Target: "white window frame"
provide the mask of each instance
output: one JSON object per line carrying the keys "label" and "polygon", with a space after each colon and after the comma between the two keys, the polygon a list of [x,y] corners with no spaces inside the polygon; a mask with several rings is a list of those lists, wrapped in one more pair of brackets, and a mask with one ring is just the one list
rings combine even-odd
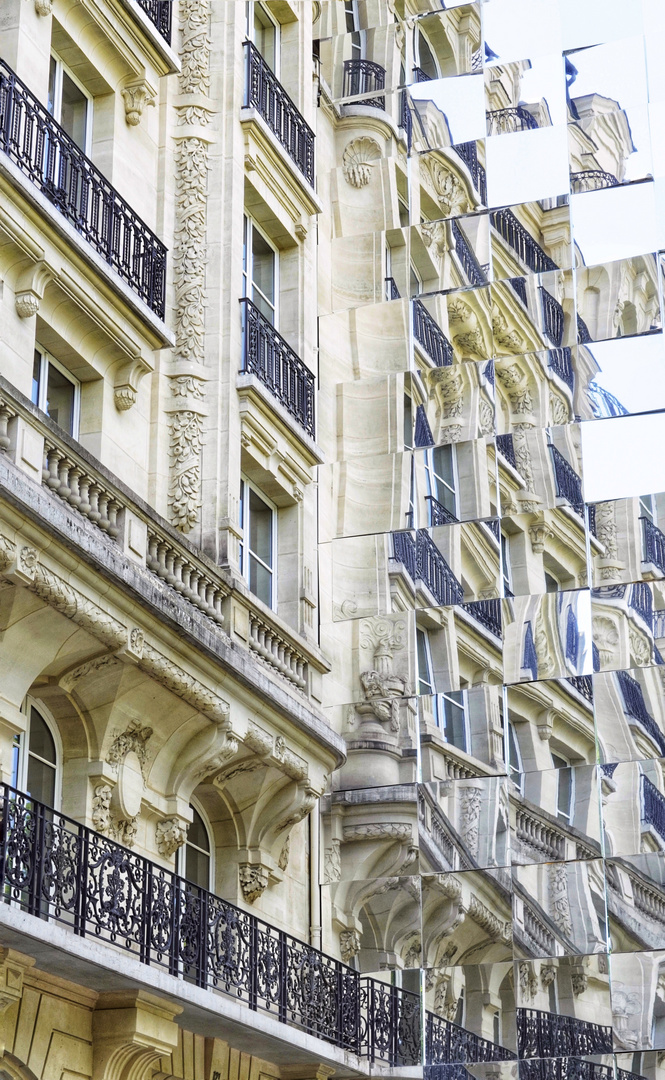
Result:
{"label": "white window frame", "polygon": [[[552,768],[557,771],[557,795],[556,804],[557,810],[556,817],[572,826],[574,824],[575,798],[575,773],[568,760],[561,754],[550,749],[552,761]],[[559,800],[560,794],[558,773],[564,768],[569,770],[570,785],[569,788],[569,805],[567,813],[561,813]],[[557,765],[554,761],[555,757],[563,764]]]}
{"label": "white window frame", "polygon": [[[209,854],[209,868],[208,883],[206,887],[208,892],[214,892],[215,872],[215,849],[214,836],[210,822],[206,813],[198,799],[191,797],[189,806],[198,813],[203,823],[208,839],[210,849]],[[180,847],[178,852],[177,871],[178,875],[186,880],[186,865],[188,840]],[[199,851],[204,850],[191,843],[189,845]]]}
{"label": "white window frame", "polygon": [[280,270],[279,251],[269,237],[248,212],[244,210],[243,231],[245,238],[245,247],[247,266],[243,265],[242,273],[243,283],[243,296],[253,302],[253,294],[255,286],[253,276],[252,233],[255,229],[274,252],[274,299],[272,303],[258,287],[256,287],[267,304],[273,306],[274,319],[272,324],[276,330],[279,326]]}
{"label": "white window frame", "polygon": [[[249,490],[253,490],[272,512],[271,547],[271,555],[272,567],[265,567],[271,571],[271,603],[268,605],[272,611],[277,611],[277,553],[278,509],[274,503],[267,497],[263,491],[243,474],[241,474],[241,483],[244,487],[241,500],[242,512],[242,539],[239,546],[241,557],[241,570],[242,576],[249,588],[249,544],[248,511],[249,501],[245,493]],[[252,552],[253,557],[257,559],[262,565],[267,565]],[[261,603],[261,597],[256,597]]]}
{"label": "white window frame", "polygon": [[80,148],[86,156],[90,157],[92,142],[94,101],[93,97],[87,89],[55,51],[51,49],[50,58],[55,60],[55,72],[53,102],[53,118],[61,125],[62,107],[62,91],[63,73],[64,71],[86,98],[88,102],[88,107],[86,114],[85,145]]}
{"label": "white window frame", "polygon": [[502,581],[504,589],[504,596],[507,595],[506,588],[510,594],[514,595],[512,574],[512,570],[510,560],[510,537],[500,529],[500,552]]}
{"label": "white window frame", "polygon": [[[441,447],[429,447],[424,449],[424,464],[427,494],[439,501],[434,489],[436,485],[436,481],[440,479],[442,484],[450,490],[450,486],[443,477],[439,477],[435,470],[434,463],[434,451]],[[450,449],[453,479],[454,515],[459,519],[459,479],[455,444],[446,444],[446,449]]]}
{"label": "white window frame", "polygon": [[[351,37],[351,59],[364,59],[366,55],[366,32],[360,28],[360,20],[358,4],[358,0],[344,0],[345,30],[345,34]],[[351,13],[354,23],[354,29],[350,31],[347,27],[346,16]]]}
{"label": "white window frame", "polygon": [[[508,776],[514,787],[523,795],[524,793],[524,772],[522,755],[516,728],[513,722],[508,717],[508,721],[505,727],[507,744],[506,751],[506,762],[508,769]],[[519,783],[514,779],[515,771],[511,759],[510,749],[511,741],[511,732],[513,737],[516,752],[518,768]]]}
{"label": "white window frame", "polygon": [[[450,702],[457,709],[462,709],[465,747],[455,747],[465,753],[469,753],[470,739],[469,713],[468,710],[468,691],[464,688],[461,692],[462,698],[462,704],[452,698],[452,692],[442,692],[437,695],[437,699]],[[445,707],[441,708],[440,705],[437,709],[437,724],[443,732],[445,738]],[[451,746],[455,746],[455,743],[446,738],[446,740]]]}
{"label": "white window frame", "polygon": [[[26,792],[29,757],[34,756],[29,749],[30,735],[31,713],[33,708],[41,715],[54,741],[56,759],[55,764],[54,804],[53,809],[57,811],[61,805],[62,785],[62,766],[63,758],[62,743],[57,726],[50,712],[42,702],[29,695],[24,701],[21,710],[26,717],[26,726],[24,731],[16,734],[13,746],[17,749],[17,767],[13,785],[21,792]],[[46,762],[47,766],[52,767],[50,762]]]}
{"label": "white window frame", "polygon": [[81,404],[81,385],[79,380],[61,363],[55,357],[36,342],[34,346],[34,352],[39,354],[41,358],[40,365],[39,388],[38,401],[34,404],[48,415],[47,408],[48,366],[53,366],[74,385],[74,391],[73,419],[71,437],[78,440],[79,436]]}
{"label": "white window frame", "polygon": [[[281,55],[281,35],[280,33],[281,27],[279,23],[261,0],[246,0],[246,38],[252,42],[258,50],[255,39],[254,15],[257,6],[266,18],[273,26],[275,30],[275,64],[271,69],[274,75],[279,78]],[[264,56],[265,63],[268,63]]]}
{"label": "white window frame", "polygon": [[435,68],[436,74],[432,82],[441,77],[441,72],[440,67],[435,50],[432,46],[429,39],[420,26],[416,23],[414,39],[414,60],[413,67],[417,67],[423,70],[420,61],[420,42],[422,37],[429,49]]}
{"label": "white window frame", "polygon": [[[416,626],[416,633],[417,637],[416,644],[416,659],[417,669],[418,691],[419,696],[423,693],[420,688],[421,682],[430,687],[430,691],[426,696],[430,696],[436,700],[436,693],[430,641],[428,631],[422,627]],[[421,635],[425,645],[425,662],[427,667],[426,678],[424,678],[420,669],[418,643],[418,635]],[[435,717],[438,727],[438,700],[435,712]]]}

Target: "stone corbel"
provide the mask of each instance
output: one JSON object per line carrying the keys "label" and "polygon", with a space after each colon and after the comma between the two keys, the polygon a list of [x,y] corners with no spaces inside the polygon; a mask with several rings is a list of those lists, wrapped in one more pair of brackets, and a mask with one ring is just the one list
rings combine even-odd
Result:
{"label": "stone corbel", "polygon": [[150,106],[154,107],[156,103],[155,99],[156,95],[143,81],[121,89],[125,110],[125,116],[128,126],[137,126],[140,122],[143,111],[146,106]]}
{"label": "stone corbel", "polygon": [[18,280],[15,293],[15,308],[20,318],[28,318],[37,314],[46,286],[57,277],[56,271],[43,260],[39,260],[22,273]]}
{"label": "stone corbel", "polygon": [[10,1008],[21,1000],[23,992],[23,980],[25,971],[35,964],[35,959],[17,951],[11,948],[0,948],[0,1056],[4,1055],[6,1039],[4,1016]]}
{"label": "stone corbel", "polygon": [[553,732],[554,721],[558,715],[555,709],[546,709],[539,714],[537,721],[538,731],[540,739],[544,741],[549,741]]}
{"label": "stone corbel", "polygon": [[182,1011],[182,1006],[142,990],[132,990],[101,993],[92,1016],[93,1046],[93,1075],[99,1080],[122,1080],[125,1076],[135,1080],[149,1080],[161,1058],[169,1056],[177,1049],[179,1029],[176,1018]]}
{"label": "stone corbel", "polygon": [[35,13],[39,16],[46,17],[51,14],[53,4],[53,0],[34,0]]}
{"label": "stone corbel", "polygon": [[194,790],[203,779],[221,770],[228,761],[237,754],[239,745],[237,736],[231,731],[227,717],[216,724],[210,723],[188,742],[186,749],[178,758],[170,777],[168,791],[188,804]]}
{"label": "stone corbel", "polygon": [[139,384],[143,376],[151,370],[151,366],[140,356],[123,363],[116,371],[114,382],[114,400],[116,408],[121,412],[126,411],[132,407],[136,402]]}
{"label": "stone corbel", "polygon": [[553,534],[551,529],[541,516],[540,518],[528,526],[529,538],[530,538],[532,550],[534,554],[543,554],[547,541]]}

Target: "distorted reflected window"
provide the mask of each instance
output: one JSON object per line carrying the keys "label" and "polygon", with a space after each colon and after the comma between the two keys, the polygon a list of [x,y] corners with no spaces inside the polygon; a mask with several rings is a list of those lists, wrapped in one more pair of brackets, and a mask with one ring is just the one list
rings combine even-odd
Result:
{"label": "distorted reflected window", "polygon": [[572,823],[573,811],[573,773],[568,761],[553,752],[551,754],[553,767],[557,770],[557,816],[568,823]]}
{"label": "distorted reflected window", "polygon": [[501,536],[501,554],[502,574],[504,594],[505,597],[511,597],[514,595],[512,583],[512,572],[510,563],[509,544],[509,539],[502,531]]}
{"label": "distorted reflected window", "polygon": [[249,481],[242,479],[241,484],[240,507],[240,525],[243,531],[243,539],[240,545],[240,555],[241,571],[249,586],[250,591],[269,607],[274,608],[275,593],[274,580],[276,533],[276,510]]}
{"label": "distorted reflected window", "polygon": [[498,1045],[501,1043],[501,1014],[496,1010],[493,1014],[493,1042]]}
{"label": "distorted reflected window", "polygon": [[430,501],[430,524],[441,523],[437,516],[437,507],[431,504],[432,499],[450,513],[453,517],[457,519],[456,472],[455,450],[453,445],[446,445],[425,450],[424,455],[427,494]]}
{"label": "distorted reflected window", "polygon": [[412,450],[414,445],[413,430],[413,416],[412,399],[409,394],[404,394],[404,442],[405,450]]}
{"label": "distorted reflected window", "polygon": [[360,22],[358,8],[358,0],[345,0],[344,8],[346,33],[350,35],[351,43],[351,59],[358,60],[363,58],[364,54],[364,35],[360,29]]}
{"label": "distorted reflected window", "polygon": [[468,752],[469,739],[468,728],[468,714],[465,690],[442,693],[438,695],[438,710],[437,721],[443,731],[446,742],[464,752]]}
{"label": "distorted reflected window", "polygon": [[80,384],[49,353],[37,347],[34,352],[31,397],[32,402],[52,419],[60,427],[74,438],[78,437],[80,405]]}
{"label": "distorted reflected window", "polygon": [[415,64],[414,77],[417,81],[436,80],[439,76],[438,70],[434,54],[422,30],[418,29],[415,36]]}
{"label": "distorted reflected window", "polygon": [[249,298],[270,323],[277,327],[277,291],[278,257],[275,249],[253,220],[245,214],[243,225],[243,296]]}
{"label": "distorted reflected window", "polygon": [[546,592],[551,593],[559,591],[559,584],[557,580],[549,573],[545,571],[545,580]]}
{"label": "distorted reflected window", "polygon": [[414,265],[411,262],[410,267],[410,296],[417,296],[421,294],[423,290],[422,282]]}
{"label": "distorted reflected window", "polygon": [[211,888],[211,847],[209,831],[199,811],[192,805],[193,820],[188,829],[186,843],[184,849],[184,859],[183,876],[188,880],[201,888],[207,889]]}
{"label": "distorted reflected window", "polygon": [[267,64],[276,75],[278,74],[279,60],[279,27],[263,3],[257,2],[249,2],[246,7],[247,15],[247,36],[254,44]]}
{"label": "distorted reflected window", "polygon": [[509,721],[507,726],[508,738],[508,765],[509,777],[517,789],[522,793],[524,784],[522,761],[519,745],[514,725]]}
{"label": "distorted reflected window", "polygon": [[92,133],[92,98],[73,74],[56,55],[51,54],[47,105],[48,111],[83,152],[89,155]]}
{"label": "distorted reflected window", "polygon": [[27,710],[27,726],[26,731],[15,736],[13,749],[12,776],[12,785],[28,794],[34,799],[50,807],[54,807],[58,793],[58,758],[55,737],[43,713],[31,704]]}
{"label": "distorted reflected window", "polygon": [[462,988],[457,1002],[457,1006],[454,1019],[455,1024],[460,1027],[464,1027],[465,1013],[465,997],[464,988]]}
{"label": "distorted reflected window", "polygon": [[433,672],[429,636],[426,630],[417,627],[416,633],[417,645],[417,664],[418,686],[418,694],[425,695],[432,695],[435,693]]}
{"label": "distorted reflected window", "polygon": [[648,519],[652,524],[656,524],[656,505],[652,494],[640,496],[639,501],[639,515]]}

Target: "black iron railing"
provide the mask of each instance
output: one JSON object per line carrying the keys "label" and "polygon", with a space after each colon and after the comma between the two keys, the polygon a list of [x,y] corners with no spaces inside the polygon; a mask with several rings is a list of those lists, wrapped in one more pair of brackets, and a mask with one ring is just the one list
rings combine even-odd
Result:
{"label": "black iron railing", "polygon": [[[610,1066],[602,1065],[592,1061],[578,1057],[557,1057],[559,1058],[529,1059],[520,1062],[519,1073],[520,1080],[615,1080],[614,1069]],[[624,1078],[619,1076],[624,1070],[617,1070],[617,1080],[627,1080],[632,1074],[626,1074]]]}
{"label": "black iron railing", "polygon": [[477,151],[477,143],[473,141],[454,145],[452,148],[466,165],[470,172],[473,180],[475,189],[479,194],[484,205],[487,205],[487,192],[486,173],[485,169],[478,160]]}
{"label": "black iron railing", "polygon": [[386,295],[386,299],[389,301],[400,299],[401,295],[398,287],[393,277],[385,277]]}
{"label": "black iron railing", "polygon": [[458,517],[442,503],[433,496],[426,496],[429,510],[429,521],[430,527],[434,527],[458,522]]}
{"label": "black iron railing", "polygon": [[525,108],[519,106],[486,112],[488,136],[504,133],[512,133],[539,128],[538,120]]}
{"label": "black iron railing", "polygon": [[589,703],[593,703],[593,681],[591,675],[583,675],[579,676],[571,676],[566,679]]}
{"label": "black iron railing", "polygon": [[173,0],[138,0],[139,5],[157,29],[167,44],[171,45],[172,14]]}
{"label": "black iron railing", "polygon": [[417,299],[412,303],[413,317],[413,331],[415,339],[435,364],[439,367],[452,365],[454,357],[453,348],[449,340],[421,301]]}
{"label": "black iron railing", "polygon": [[560,347],[563,339],[564,327],[564,312],[562,307],[559,303],[544,287],[540,286],[543,322],[543,332],[555,347]]}
{"label": "black iron railing", "polygon": [[6,63],[0,59],[0,147],[18,167],[91,246],[127,283],[161,320],[165,316],[166,248],[137,215]]}
{"label": "black iron railing", "polygon": [[578,193],[612,187],[619,185],[619,180],[611,173],[601,170],[588,170],[570,174],[571,190],[574,193]]}
{"label": "black iron railing", "polygon": [[641,790],[642,807],[641,818],[644,823],[653,826],[661,839],[665,841],[665,797],[649,779],[646,775],[642,774],[641,781],[642,785]]}
{"label": "black iron railing", "polygon": [[526,277],[517,277],[509,279],[511,286],[522,302],[524,306],[528,308]]}
{"label": "black iron railing", "polygon": [[[364,59],[353,59],[344,61],[343,74],[343,98],[369,94],[384,90],[385,84],[386,71],[380,64]],[[371,99],[365,97],[360,104],[385,110],[385,96],[382,95]]]}
{"label": "black iron railing", "polygon": [[642,523],[644,551],[644,561],[655,564],[661,572],[665,573],[665,534],[648,518],[643,515],[640,519]]}
{"label": "black iron railing", "polygon": [[584,517],[584,503],[582,489],[581,478],[557,448],[553,445],[549,444],[555,479],[556,493],[558,497],[566,499],[577,513]]}
{"label": "black iron railing", "polygon": [[613,1048],[611,1026],[604,1026],[580,1020],[572,1016],[555,1014],[536,1009],[518,1008],[516,1012],[518,1048],[519,1058],[539,1058],[572,1056],[605,1053],[611,1053]]}
{"label": "black iron railing", "polygon": [[653,630],[653,597],[651,589],[648,583],[644,582],[638,582],[631,585],[629,596],[629,605],[643,620],[647,625],[652,633]]}
{"label": "black iron railing", "polygon": [[411,151],[413,128],[413,119],[410,100],[410,96],[408,90],[402,89],[399,95],[399,125],[406,132],[408,150]]}
{"label": "black iron railing", "polygon": [[496,436],[496,443],[497,449],[501,455],[513,468],[517,470],[517,463],[512,434],[505,434]]}
{"label": "black iron railing", "polygon": [[393,558],[404,565],[413,581],[422,581],[434,597],[438,605],[447,606],[461,603],[463,599],[463,589],[432,539],[426,529],[418,529],[415,535],[411,532],[397,532],[392,534],[393,542]]}
{"label": "black iron railing", "polygon": [[592,337],[586,324],[579,314],[577,316],[577,336],[578,344],[588,344],[592,342]]}
{"label": "black iron railing", "polygon": [[475,286],[487,284],[487,279],[463,230],[455,219],[451,219],[451,228],[455,244],[455,250],[469,284]]}
{"label": "black iron railing", "polygon": [[505,208],[494,212],[490,216],[491,224],[513,249],[524,263],[535,273],[541,273],[558,269],[557,265],[546,253],[510,209]]}
{"label": "black iron railing", "polygon": [[415,448],[422,448],[429,447],[434,445],[434,437],[426,413],[425,406],[421,404],[417,406],[416,413],[414,441]]}
{"label": "black iron railing", "polygon": [[416,542],[413,533],[409,532],[396,532],[392,534],[393,552],[393,558],[403,565],[414,582],[417,578],[416,559]]}
{"label": "black iron railing", "polygon": [[574,383],[575,379],[572,361],[571,347],[562,347],[548,350],[548,367],[568,386],[571,391],[574,389]]}
{"label": "black iron railing", "polygon": [[512,1051],[479,1036],[434,1013],[428,1012],[426,1016],[425,1046],[427,1064],[467,1063],[514,1060],[516,1056]]}
{"label": "black iron railing", "polygon": [[461,606],[479,623],[484,627],[494,636],[498,638],[502,638],[502,622],[501,601],[498,599],[491,599],[472,602]]}
{"label": "black iron railing", "polygon": [[414,66],[412,70],[413,78],[414,82],[420,83],[428,81],[432,81],[432,77],[425,72],[422,68],[418,66]]}
{"label": "black iron railing", "polygon": [[244,298],[240,301],[243,306],[243,372],[254,373],[310,436],[315,437],[314,377],[294,351],[248,298]]}
{"label": "black iron railing", "polygon": [[365,976],[241,909],[8,786],[0,785],[0,880],[2,900],[42,919],[59,923],[77,935],[114,947],[144,964],[159,967],[204,988],[226,994],[253,1010],[263,1009],[282,1021],[358,1054],[395,1065],[415,1065],[421,1061],[421,1016],[419,996]]}
{"label": "black iron railing", "polygon": [[474,1080],[463,1064],[453,1064],[425,1065],[423,1069],[424,1080]]}
{"label": "black iron railing", "polygon": [[245,41],[246,79],[246,90],[245,105],[255,107],[291,159],[310,184],[314,187],[314,133],[252,41]]}
{"label": "black iron railing", "polygon": [[624,702],[624,711],[627,716],[634,720],[644,729],[658,749],[661,756],[665,756],[665,736],[647,709],[640,683],[625,671],[619,671],[616,673]]}

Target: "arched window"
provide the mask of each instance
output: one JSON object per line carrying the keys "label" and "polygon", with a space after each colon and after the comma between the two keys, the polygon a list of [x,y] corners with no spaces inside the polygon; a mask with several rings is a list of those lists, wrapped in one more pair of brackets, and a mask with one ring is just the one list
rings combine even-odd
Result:
{"label": "arched window", "polygon": [[212,855],[212,848],[209,829],[201,814],[192,804],[193,819],[188,831],[187,838],[183,851],[181,873],[187,880],[204,889],[210,889],[211,885]]}
{"label": "arched window", "polygon": [[45,717],[43,709],[29,702],[26,710],[28,718],[26,731],[14,738],[13,779],[13,786],[28,794],[37,801],[54,808],[59,798],[59,757],[55,733],[51,724]]}

